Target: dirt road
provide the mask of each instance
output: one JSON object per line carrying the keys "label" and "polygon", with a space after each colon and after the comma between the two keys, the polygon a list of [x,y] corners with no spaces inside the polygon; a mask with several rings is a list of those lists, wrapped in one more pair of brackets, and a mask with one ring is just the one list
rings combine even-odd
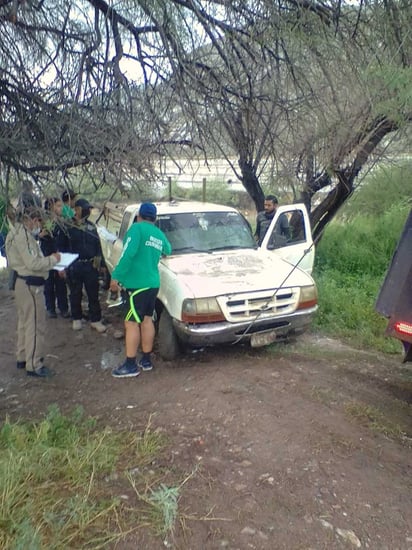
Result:
{"label": "dirt road", "polygon": [[155,356],[156,369],[135,379],[114,380],[109,372],[122,358],[123,341],[114,339],[113,332],[121,327],[121,321],[110,311],[104,313],[111,326],[107,334],[98,335],[87,326],[80,332],[73,332],[69,321],[62,319],[48,320],[48,365],[57,372],[51,380],[33,380],[14,367],[15,317],[12,293],[2,288],[0,292],[1,360],[0,418],[39,418],[51,403],[58,403],[62,411],[69,412],[77,405],[82,405],[86,413],[111,426],[142,430],[148,423],[165,431],[170,439],[164,464],[183,483],[179,505],[179,517],[173,537],[163,540],[144,531],[116,546],[121,549],[175,548],[197,550],[222,548],[272,550],[363,548],[378,549],[412,549],[411,439],[412,435],[412,366],[401,365],[401,358],[354,350],[337,342],[314,335],[305,336],[297,343],[256,350],[245,347],[229,347],[191,353],[171,367]]}

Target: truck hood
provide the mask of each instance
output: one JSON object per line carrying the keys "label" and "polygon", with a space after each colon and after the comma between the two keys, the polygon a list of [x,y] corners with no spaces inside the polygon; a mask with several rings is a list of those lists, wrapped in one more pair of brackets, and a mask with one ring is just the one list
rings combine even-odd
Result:
{"label": "truck hood", "polygon": [[235,288],[237,292],[247,292],[273,288],[301,286],[314,284],[313,278],[298,268],[294,269],[292,265],[278,256],[272,251],[240,249],[241,250],[173,256],[162,259],[161,269],[167,269],[173,272],[192,294],[197,297],[203,297],[232,293]]}

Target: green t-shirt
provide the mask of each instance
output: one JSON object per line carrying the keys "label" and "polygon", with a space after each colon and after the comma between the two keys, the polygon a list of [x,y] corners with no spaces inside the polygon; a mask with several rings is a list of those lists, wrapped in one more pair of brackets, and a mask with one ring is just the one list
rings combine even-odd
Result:
{"label": "green t-shirt", "polygon": [[75,213],[73,209],[68,205],[67,204],[63,204],[62,211],[62,217],[66,219],[70,219],[74,217]]}
{"label": "green t-shirt", "polygon": [[133,223],[127,232],[123,241],[123,251],[118,263],[112,274],[112,278],[120,283],[123,287],[128,289],[159,288],[160,284],[160,279],[158,265],[161,256],[171,254],[171,246],[168,240],[162,231],[152,223],[145,221]]}

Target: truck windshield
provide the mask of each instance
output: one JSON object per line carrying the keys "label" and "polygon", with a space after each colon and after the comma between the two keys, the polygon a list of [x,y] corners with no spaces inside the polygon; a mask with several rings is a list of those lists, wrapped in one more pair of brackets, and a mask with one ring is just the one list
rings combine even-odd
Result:
{"label": "truck windshield", "polygon": [[209,212],[175,213],[168,215],[158,215],[157,224],[167,237],[172,245],[172,254],[181,254],[197,252],[209,252],[245,248],[257,248],[249,223],[238,212]]}

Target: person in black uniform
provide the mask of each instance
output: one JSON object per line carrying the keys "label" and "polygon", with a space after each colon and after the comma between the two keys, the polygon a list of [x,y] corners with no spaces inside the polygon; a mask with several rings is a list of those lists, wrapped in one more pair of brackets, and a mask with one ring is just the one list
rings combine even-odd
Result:
{"label": "person in black uniform", "polygon": [[99,236],[95,225],[88,220],[92,207],[86,199],[78,199],[75,203],[75,216],[67,226],[67,243],[62,251],[76,253],[80,256],[67,270],[67,278],[70,291],[70,301],[73,330],[82,330],[82,294],[83,284],[88,298],[89,312],[89,320],[92,328],[101,333],[105,332],[107,328],[101,321],[101,307],[99,301],[99,271],[105,268]]}
{"label": "person in black uniform", "polygon": [[[64,228],[62,221],[62,212],[63,202],[57,197],[45,199],[44,208],[48,216],[48,220],[43,224],[43,229],[39,236],[40,247],[44,255],[47,256],[62,249],[65,237]],[[57,318],[56,301],[62,317],[66,318],[70,317],[68,302],[66,281],[63,277],[64,273],[54,270],[50,270],[49,275],[45,282],[44,289],[45,302],[47,314],[49,318]]]}

